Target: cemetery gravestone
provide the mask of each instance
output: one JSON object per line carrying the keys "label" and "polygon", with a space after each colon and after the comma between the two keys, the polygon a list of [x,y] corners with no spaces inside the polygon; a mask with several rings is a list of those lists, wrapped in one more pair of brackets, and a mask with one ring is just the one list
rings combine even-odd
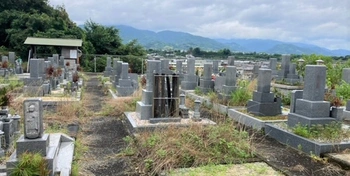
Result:
{"label": "cemetery gravestone", "polygon": [[200,79],[200,85],[199,87],[202,93],[207,93],[214,90],[214,81],[212,79],[212,65],[210,64],[204,64],[204,73],[202,79]]}
{"label": "cemetery gravestone", "polygon": [[236,90],[236,78],[237,80],[236,73],[236,67],[234,66],[227,66],[226,69],[226,76],[224,77],[225,79],[225,84],[223,85],[222,94],[221,94],[224,99],[227,100],[231,98],[231,93]]}
{"label": "cemetery gravestone", "polygon": [[133,87],[132,86],[132,81],[129,77],[128,75],[129,65],[128,63],[122,63],[121,66],[121,73],[119,81],[118,80],[119,84],[116,87],[117,91],[119,96],[127,96],[131,95],[134,91]]}
{"label": "cemetery gravestone", "polygon": [[154,94],[153,90],[154,82],[154,75],[158,73],[160,73],[160,61],[158,60],[148,60],[147,62],[146,81],[147,79],[146,85],[146,89],[143,89],[142,92],[142,101],[138,101],[136,107],[136,113],[137,111],[140,115],[140,119],[143,120],[148,120],[151,118],[153,118],[152,112],[153,106],[152,107],[153,102],[153,98]]}
{"label": "cemetery gravestone", "polygon": [[330,117],[330,103],[324,100],[325,89],[326,81],[326,66],[322,65],[307,65],[305,69],[305,81],[302,98],[300,99],[296,99],[295,106],[295,113],[288,113],[288,126],[293,127],[299,123],[303,125],[307,125],[309,128],[311,125],[322,124],[328,124],[336,119]]}
{"label": "cemetery gravestone", "polygon": [[187,72],[184,76],[184,80],[182,81],[181,82],[181,89],[186,90],[194,90],[197,86],[197,75],[195,75],[195,59],[193,58],[189,58],[187,61]]}
{"label": "cemetery gravestone", "polygon": [[258,77],[257,90],[253,92],[253,99],[249,101],[248,102],[247,107],[247,111],[250,113],[261,116],[274,116],[280,114],[281,114],[281,99],[277,97],[278,98],[275,98],[274,93],[270,92],[272,74],[270,69],[261,69],[260,68]]}

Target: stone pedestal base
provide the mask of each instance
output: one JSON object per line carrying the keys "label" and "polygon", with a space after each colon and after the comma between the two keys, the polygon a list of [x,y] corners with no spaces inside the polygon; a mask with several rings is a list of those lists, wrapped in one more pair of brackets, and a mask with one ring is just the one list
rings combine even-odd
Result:
{"label": "stone pedestal base", "polygon": [[191,75],[185,74],[183,80],[185,80],[181,82],[181,89],[186,90],[194,90],[197,86],[198,85],[197,80],[197,76],[195,75]]}
{"label": "stone pedestal base", "polygon": [[335,118],[327,117],[312,117],[312,118],[298,114],[294,113],[289,113],[288,116],[288,121],[287,123],[289,127],[293,127],[297,125],[299,123],[303,125],[305,125],[309,127],[313,125],[319,125],[319,124],[323,125],[328,124],[336,120]]}
{"label": "stone pedestal base", "polygon": [[141,121],[142,120],[150,120],[148,119],[153,118],[152,115],[153,108],[152,105],[147,105],[142,102],[138,101],[140,102],[137,102],[136,107],[136,112],[139,113]]}
{"label": "stone pedestal base", "polygon": [[298,114],[311,118],[325,117],[329,117],[330,115],[330,103],[326,101],[311,101],[303,99],[298,99],[296,100],[295,113]]}
{"label": "stone pedestal base", "polygon": [[197,86],[197,82],[193,82],[183,81],[181,83],[181,89],[184,90],[194,90]]}
{"label": "stone pedestal base", "polygon": [[200,81],[200,85],[199,87],[202,92],[203,93],[207,93],[214,90],[214,81],[210,80],[205,80],[201,79]]}
{"label": "stone pedestal base", "polygon": [[255,115],[262,116],[273,116],[278,115],[282,113],[281,106],[281,101],[278,97],[276,102],[263,102],[265,103],[253,101],[248,101],[247,107],[247,111]]}
{"label": "stone pedestal base", "polygon": [[350,111],[344,110],[343,113],[343,120],[347,120],[350,121]]}
{"label": "stone pedestal base", "polygon": [[124,87],[118,86],[116,87],[118,96],[128,96],[132,95],[134,91],[133,87]]}
{"label": "stone pedestal base", "polygon": [[17,150],[16,148],[17,153],[17,157],[18,157],[24,153],[26,152],[35,153],[39,153],[43,156],[46,156],[47,154],[49,143],[49,136],[48,134],[44,134],[41,138],[33,139],[26,139],[23,134],[18,140],[16,144],[17,146]]}

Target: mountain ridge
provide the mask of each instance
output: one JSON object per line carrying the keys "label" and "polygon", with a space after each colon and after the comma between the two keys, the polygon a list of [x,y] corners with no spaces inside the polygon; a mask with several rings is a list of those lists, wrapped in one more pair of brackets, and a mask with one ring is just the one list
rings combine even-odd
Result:
{"label": "mountain ridge", "polygon": [[216,51],[226,48],[238,52],[262,52],[272,54],[318,54],[330,56],[343,56],[350,55],[350,50],[342,49],[332,50],[314,45],[305,43],[295,42],[285,42],[268,39],[213,39],[184,32],[167,30],[156,32],[149,30],[144,30],[125,25],[112,25],[119,30],[119,34],[123,41],[126,43],[134,39],[138,40],[141,45],[148,49],[163,49],[167,47],[173,48],[175,50],[187,50],[191,47],[193,48],[198,47],[202,50]]}

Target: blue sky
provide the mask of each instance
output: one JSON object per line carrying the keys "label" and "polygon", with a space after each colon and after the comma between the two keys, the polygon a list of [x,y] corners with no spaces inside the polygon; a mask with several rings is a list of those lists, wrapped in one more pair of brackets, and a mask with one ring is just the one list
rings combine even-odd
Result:
{"label": "blue sky", "polygon": [[86,20],[90,19],[100,24],[107,25],[114,25],[119,24],[128,25],[137,28],[155,31],[168,30],[180,31],[211,38],[249,38],[270,39],[291,42],[301,42],[313,44],[331,49],[346,49],[350,50],[350,0],[73,0],[50,0],[50,4],[54,6],[63,4],[71,19],[78,24],[83,24]]}

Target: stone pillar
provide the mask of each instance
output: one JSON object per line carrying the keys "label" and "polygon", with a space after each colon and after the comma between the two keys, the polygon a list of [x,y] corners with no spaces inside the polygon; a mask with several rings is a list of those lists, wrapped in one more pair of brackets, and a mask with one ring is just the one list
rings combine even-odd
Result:
{"label": "stone pillar", "polygon": [[115,86],[119,85],[119,81],[121,73],[122,67],[122,63],[124,62],[120,61],[118,61],[116,62],[115,77]]}
{"label": "stone pillar", "polygon": [[290,55],[288,54],[283,54],[282,56],[281,71],[280,75],[280,79],[286,78],[289,72],[290,59]]}
{"label": "stone pillar", "polygon": [[186,90],[194,90],[197,86],[198,84],[197,79],[197,75],[195,75],[195,59],[193,58],[189,58],[187,61],[187,72],[184,76],[183,82],[182,80],[181,83],[181,89]]}
{"label": "stone pillar", "polygon": [[183,73],[182,66],[182,61],[181,60],[177,60],[176,63],[176,71],[178,74],[182,74]]}
{"label": "stone pillar", "polygon": [[211,75],[212,77],[212,65],[210,64],[204,64],[204,70],[203,77],[204,78],[200,79],[200,85],[199,87],[203,93],[207,93],[214,90],[214,80],[213,82]]}
{"label": "stone pillar", "polygon": [[128,75],[129,65],[128,63],[122,63],[121,72],[121,79],[128,79]]}
{"label": "stone pillar", "polygon": [[53,61],[54,65],[57,65],[55,66],[59,65],[59,54],[53,54]]}
{"label": "stone pillar", "polygon": [[347,83],[349,84],[350,82],[350,68],[344,68],[342,71],[342,80],[343,80]]}
{"label": "stone pillar", "polygon": [[227,66],[226,68],[226,72],[225,85],[228,86],[235,86],[236,84],[237,77],[236,76],[236,67],[234,66]]}
{"label": "stone pillar", "polygon": [[230,66],[234,66],[234,62],[235,58],[234,56],[228,56],[228,61],[227,65]]}
{"label": "stone pillar", "polygon": [[313,101],[323,101],[324,99],[326,80],[326,67],[322,65],[317,66],[315,65],[307,65],[305,69],[305,78],[304,88],[303,99]]}
{"label": "stone pillar", "polygon": [[158,60],[148,60],[147,63],[146,79],[147,81],[146,85],[146,89],[142,90],[142,101],[137,102],[136,107],[136,111],[139,115],[141,120],[148,120],[151,118],[153,118],[153,108],[152,103],[153,105],[153,99],[154,79],[154,74],[160,73],[160,61]]}
{"label": "stone pillar", "polygon": [[237,81],[236,72],[236,67],[234,66],[226,66],[226,76],[224,77],[225,79],[225,83],[222,87],[222,92],[221,94],[224,99],[227,100],[231,98],[231,93],[236,90],[236,79]]}
{"label": "stone pillar", "polygon": [[193,117],[193,119],[192,117],[193,121],[199,121],[201,120],[200,115],[200,111],[201,101],[197,99],[198,100],[195,100]]}
{"label": "stone pillar", "polygon": [[65,70],[63,68],[65,67],[64,63],[65,57],[64,56],[60,56],[59,61],[59,66],[63,69],[61,70]]}
{"label": "stone pillar", "polygon": [[218,60],[214,60],[213,63],[213,72],[214,74],[218,74],[219,72],[219,61]]}
{"label": "stone pillar", "polygon": [[15,52],[9,52],[9,58],[8,56],[9,60],[9,64],[10,63],[14,66],[15,65],[15,61],[16,57]]}
{"label": "stone pillar", "polygon": [[39,78],[41,77],[40,72],[40,62],[42,62],[41,59],[30,59],[30,78]]}
{"label": "stone pillar", "polygon": [[162,60],[161,61],[161,73],[164,74],[171,74],[172,71],[169,69],[169,60],[165,59],[164,59]]}
{"label": "stone pillar", "polygon": [[190,75],[195,75],[195,59],[191,58],[187,60],[187,74]]}
{"label": "stone pillar", "polygon": [[180,101],[179,106],[185,106],[185,96],[186,98],[185,94],[180,94]]}
{"label": "stone pillar", "polygon": [[122,63],[121,66],[121,72],[119,82],[118,80],[119,84],[116,87],[118,95],[121,96],[127,96],[131,95],[134,91],[134,90],[132,86],[132,81],[129,77],[128,74],[129,68],[129,64],[127,63]]}
{"label": "stone pillar", "polygon": [[277,58],[270,58],[270,60],[268,68],[272,70],[272,71],[277,69]]}

